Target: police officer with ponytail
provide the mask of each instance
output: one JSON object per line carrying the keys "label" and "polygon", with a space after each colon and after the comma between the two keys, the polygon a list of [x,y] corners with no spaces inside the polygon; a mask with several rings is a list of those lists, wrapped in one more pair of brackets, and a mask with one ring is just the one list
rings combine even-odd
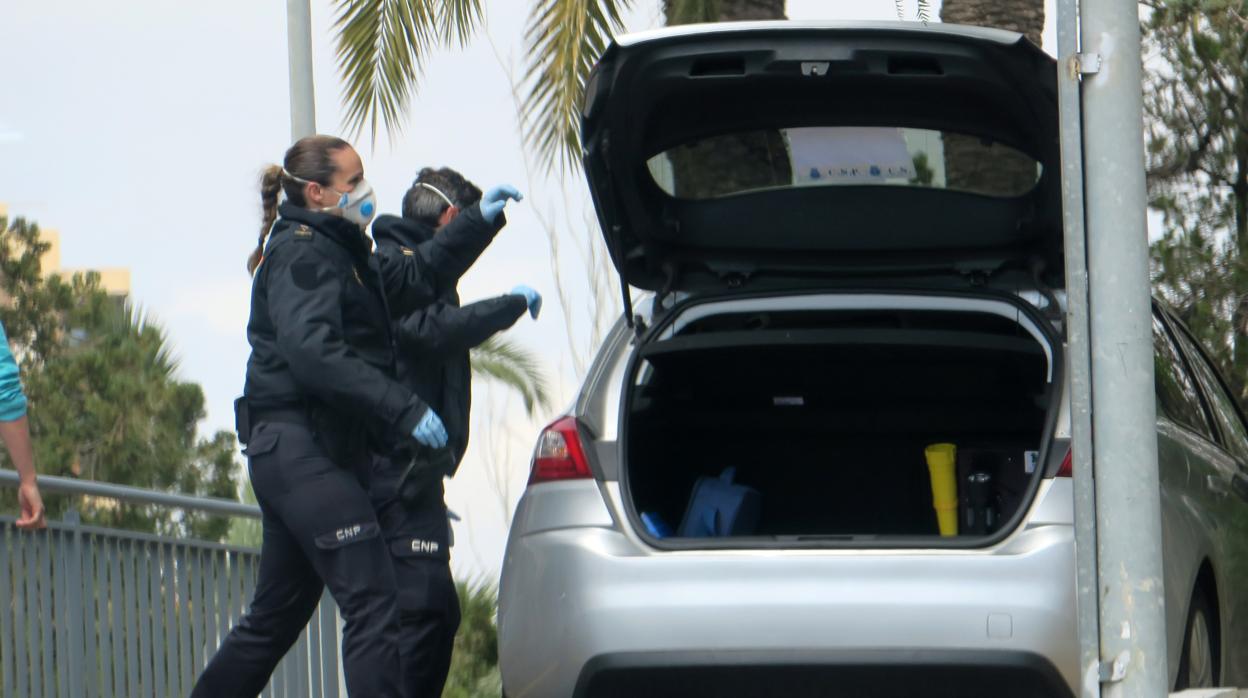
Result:
{"label": "police officer with ponytail", "polygon": [[[401,306],[428,304],[441,275],[472,262],[497,231],[478,211],[421,254],[378,260],[365,231],[374,213],[375,202],[358,154],[347,142],[324,135],[300,139],[286,153],[283,166],[266,169],[261,185],[264,215],[259,244],[247,264],[254,277],[248,335],[251,348],[243,397],[236,404],[237,427],[262,515],[263,537],[258,577],[249,611],[231,631],[198,680],[192,697],[257,696],[310,618],[327,586],[344,618],[342,649],[348,695],[384,698],[400,696],[396,576],[367,493],[371,451],[387,451],[412,442],[435,449],[445,446],[448,436],[439,416],[419,397],[396,381],[388,299]],[[287,200],[277,206],[279,191]]]}

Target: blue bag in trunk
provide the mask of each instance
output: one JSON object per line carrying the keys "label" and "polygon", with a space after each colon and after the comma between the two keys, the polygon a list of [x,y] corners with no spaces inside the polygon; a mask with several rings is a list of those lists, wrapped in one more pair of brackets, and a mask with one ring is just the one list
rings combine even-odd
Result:
{"label": "blue bag in trunk", "polygon": [[734,483],[735,469],[730,467],[724,470],[719,477],[701,477],[695,482],[687,510],[678,530],[678,535],[684,537],[715,537],[752,535],[756,531],[761,510],[761,494],[753,488]]}

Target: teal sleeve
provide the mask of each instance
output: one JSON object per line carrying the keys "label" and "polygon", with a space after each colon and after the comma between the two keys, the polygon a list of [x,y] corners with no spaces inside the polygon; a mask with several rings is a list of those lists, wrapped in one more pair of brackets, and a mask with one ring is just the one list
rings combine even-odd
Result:
{"label": "teal sleeve", "polygon": [[21,418],[27,414],[27,401],[21,385],[19,370],[10,348],[2,325],[0,325],[0,421],[13,421]]}

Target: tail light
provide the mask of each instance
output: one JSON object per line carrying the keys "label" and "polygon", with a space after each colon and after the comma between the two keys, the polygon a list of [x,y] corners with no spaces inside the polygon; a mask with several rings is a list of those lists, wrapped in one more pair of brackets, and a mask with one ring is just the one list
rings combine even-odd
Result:
{"label": "tail light", "polygon": [[1056,477],[1073,477],[1073,468],[1072,451],[1068,450],[1056,473]]}
{"label": "tail light", "polygon": [[577,422],[574,417],[563,417],[546,427],[540,435],[534,456],[529,483],[531,485],[545,482],[593,478],[592,473],[588,465],[579,435]]}

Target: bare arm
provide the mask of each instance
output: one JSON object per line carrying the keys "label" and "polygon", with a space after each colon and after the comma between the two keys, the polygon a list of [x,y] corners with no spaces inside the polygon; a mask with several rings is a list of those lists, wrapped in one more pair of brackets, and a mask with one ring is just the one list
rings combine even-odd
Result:
{"label": "bare arm", "polygon": [[38,488],[28,421],[26,414],[27,402],[21,386],[19,371],[10,349],[2,326],[0,326],[0,435],[19,474],[20,480],[18,496],[21,512],[16,523],[21,528],[44,528],[44,508]]}
{"label": "bare arm", "polygon": [[20,476],[19,493],[19,505],[21,510],[16,523],[19,528],[40,529],[46,527],[44,506],[38,488],[32,447],[27,418],[24,416],[16,420],[0,421],[0,435]]}
{"label": "bare arm", "polygon": [[34,464],[33,449],[29,433],[28,418],[24,416],[16,420],[8,421],[0,421],[0,439],[4,442],[13,463],[20,476],[22,483],[33,483],[37,480]]}

